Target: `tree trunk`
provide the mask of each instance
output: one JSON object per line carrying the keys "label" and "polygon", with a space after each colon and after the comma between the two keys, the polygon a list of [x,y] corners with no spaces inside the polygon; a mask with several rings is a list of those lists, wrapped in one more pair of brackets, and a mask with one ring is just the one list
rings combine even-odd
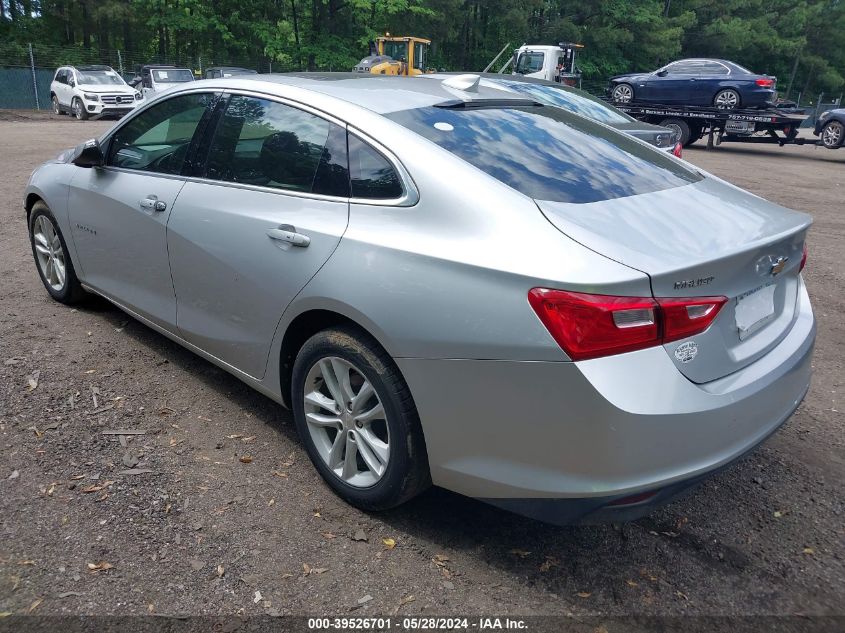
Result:
{"label": "tree trunk", "polygon": [[298,18],[296,6],[296,0],[290,0],[295,41],[297,65],[298,70],[302,71],[302,64],[299,29]]}
{"label": "tree trunk", "polygon": [[91,38],[89,14],[87,4],[84,0],[81,4],[82,14],[83,45],[86,49],[90,49],[91,45]]}
{"label": "tree trunk", "polygon": [[123,48],[127,51],[133,51],[134,45],[132,33],[131,16],[131,4],[132,0],[123,0],[126,6],[124,10],[122,23],[123,39]]}

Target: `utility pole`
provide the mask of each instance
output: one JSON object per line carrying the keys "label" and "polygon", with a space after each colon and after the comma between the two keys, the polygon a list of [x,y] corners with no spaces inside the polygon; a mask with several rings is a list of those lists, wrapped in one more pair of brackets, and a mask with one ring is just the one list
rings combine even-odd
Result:
{"label": "utility pole", "polygon": [[28,49],[30,61],[31,74],[32,78],[34,95],[35,99],[36,109],[40,110],[40,105],[38,93],[38,89],[37,82],[32,45],[30,42],[28,45]]}

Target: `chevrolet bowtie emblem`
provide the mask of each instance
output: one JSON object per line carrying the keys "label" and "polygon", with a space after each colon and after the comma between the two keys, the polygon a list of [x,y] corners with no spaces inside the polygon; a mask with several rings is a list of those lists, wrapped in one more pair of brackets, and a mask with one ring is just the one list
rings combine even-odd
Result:
{"label": "chevrolet bowtie emblem", "polygon": [[787,263],[789,258],[784,256],[781,256],[776,259],[772,265],[769,273],[773,276],[777,275],[783,271]]}

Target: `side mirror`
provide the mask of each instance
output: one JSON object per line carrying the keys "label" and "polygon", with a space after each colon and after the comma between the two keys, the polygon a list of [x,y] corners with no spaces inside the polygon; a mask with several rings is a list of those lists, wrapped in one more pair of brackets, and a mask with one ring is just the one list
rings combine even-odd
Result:
{"label": "side mirror", "polygon": [[75,165],[84,168],[99,167],[104,165],[105,159],[98,140],[92,139],[76,147],[70,162]]}
{"label": "side mirror", "polygon": [[664,77],[668,75],[668,70],[664,69],[662,69],[655,74],[660,77]]}

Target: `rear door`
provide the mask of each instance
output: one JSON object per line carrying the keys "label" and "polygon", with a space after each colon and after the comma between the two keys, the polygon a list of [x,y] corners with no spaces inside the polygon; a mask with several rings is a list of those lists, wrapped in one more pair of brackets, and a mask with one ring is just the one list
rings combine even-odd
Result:
{"label": "rear door", "polygon": [[54,94],[55,94],[60,105],[66,105],[65,91],[66,87],[66,70],[62,67],[56,73],[52,87]]}
{"label": "rear door", "polygon": [[72,234],[86,283],[163,327],[174,329],[176,321],[176,305],[168,259],[166,233],[168,220],[185,180],[181,175],[194,135],[208,117],[214,97],[213,93],[193,93],[167,99],[148,108],[117,129],[105,144],[107,150],[106,165],[101,168],[77,168],[70,184],[68,206]]}
{"label": "rear door", "polygon": [[167,228],[172,277],[178,302],[178,326],[183,338],[256,379],[263,376],[272,337],[286,307],[334,251],[349,221],[349,180],[345,126],[299,107],[264,98],[232,94],[215,130],[201,178],[185,184]]}

